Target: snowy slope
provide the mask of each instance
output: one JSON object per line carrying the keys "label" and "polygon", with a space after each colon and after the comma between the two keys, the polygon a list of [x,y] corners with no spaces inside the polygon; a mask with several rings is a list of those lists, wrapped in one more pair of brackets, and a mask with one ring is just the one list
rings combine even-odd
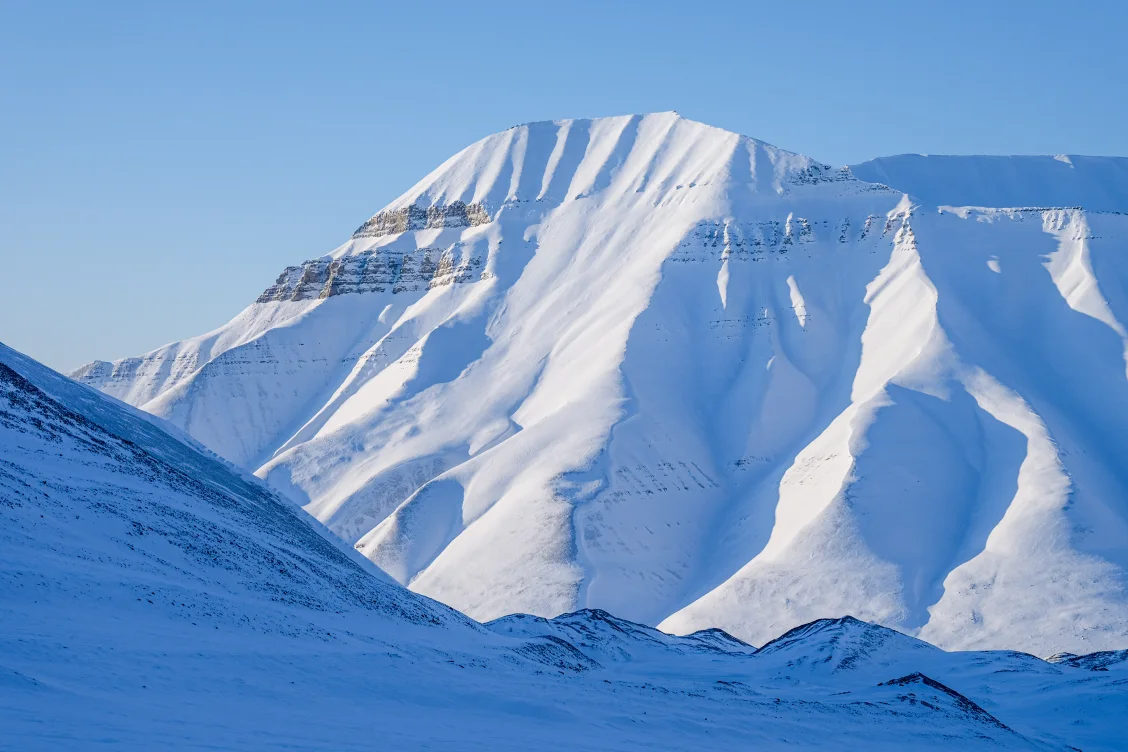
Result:
{"label": "snowy slope", "polygon": [[163,432],[159,424],[0,346],[0,658],[0,747],[14,749],[423,749],[640,749],[825,748],[826,743],[871,749],[933,748],[1116,749],[1126,716],[1125,663],[1107,655],[1055,657],[1056,664],[1015,653],[949,653],[887,629],[850,619],[826,620],[794,630],[758,651],[716,629],[680,638],[594,610],[549,619],[516,614],[484,626],[386,581],[365,562],[337,549],[302,514],[257,483]]}
{"label": "snowy slope", "polygon": [[[1083,208],[947,209],[752,139],[666,114],[528,124],[488,137],[457,154],[363,226],[333,254],[286,269],[259,300],[217,331],[122,362],[89,364],[75,377],[169,420],[221,455],[268,480],[400,582],[484,620],[520,611],[547,617],[589,606],[678,633],[715,627],[761,644],[796,623],[848,613],[917,634],[948,648],[1021,647],[1044,655],[1123,648],[1128,641],[1128,478],[1118,459],[1128,447],[1126,216]],[[1056,185],[1052,158],[999,177],[999,185]],[[1117,163],[1095,161],[1083,171],[1113,181],[1092,195],[1123,196]]]}
{"label": "snowy slope", "polygon": [[939,206],[969,206],[999,208],[1034,207],[1078,207],[1097,212],[1128,212],[1128,158],[1069,155],[1043,156],[966,156],[906,154],[879,158],[851,166],[851,171],[861,180],[884,184],[909,194],[923,203]]}

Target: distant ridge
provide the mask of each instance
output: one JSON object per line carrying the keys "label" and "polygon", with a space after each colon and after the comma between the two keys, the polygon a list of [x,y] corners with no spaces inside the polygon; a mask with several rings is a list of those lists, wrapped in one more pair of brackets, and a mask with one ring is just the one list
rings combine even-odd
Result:
{"label": "distant ridge", "polygon": [[1082,208],[1088,211],[1128,213],[1128,158],[1067,155],[1049,156],[958,156],[907,154],[880,158],[850,166],[858,179],[885,184],[910,194],[917,200],[933,205],[970,206],[1001,208],[1022,207],[1045,208]]}

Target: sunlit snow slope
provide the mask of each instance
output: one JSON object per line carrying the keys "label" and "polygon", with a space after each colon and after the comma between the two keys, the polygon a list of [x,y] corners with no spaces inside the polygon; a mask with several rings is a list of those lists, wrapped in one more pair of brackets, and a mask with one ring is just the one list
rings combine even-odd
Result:
{"label": "sunlit snow slope", "polygon": [[[1044,654],[1122,648],[1128,639],[1128,531],[1127,218],[1080,199],[1124,195],[1121,167],[1094,161],[1091,171],[1113,182],[1054,209],[1056,174],[1035,180],[1052,159],[1031,162],[998,181],[1029,187],[1018,207],[942,208],[919,198],[751,139],[666,114],[528,124],[488,137],[453,157],[371,220],[331,255],[289,268],[257,301],[220,330],[133,359],[85,366],[75,377],[175,423],[214,451],[264,477],[402,583],[484,620],[517,611],[551,616],[587,605],[679,633],[716,626],[757,644],[802,621],[848,613],[916,633],[945,647],[1019,647]],[[936,195],[963,197],[954,177]]]}

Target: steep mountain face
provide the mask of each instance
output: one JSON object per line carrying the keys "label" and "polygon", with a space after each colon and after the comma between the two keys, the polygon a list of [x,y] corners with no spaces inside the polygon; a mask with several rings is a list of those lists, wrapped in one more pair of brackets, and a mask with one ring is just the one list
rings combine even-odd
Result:
{"label": "steep mountain face", "polygon": [[[956,648],[1020,647],[1043,654],[1122,648],[1128,640],[1128,473],[1119,459],[1128,447],[1127,219],[1107,210],[1126,194],[1117,162],[1072,160],[1083,188],[1098,176],[1108,184],[1071,193],[1067,208],[1017,188],[1060,186],[1054,159],[1021,162],[974,208],[959,207],[991,160],[937,182],[936,201],[917,197],[929,163],[900,170],[900,158],[840,169],[669,114],[527,124],[487,138],[459,153],[377,215],[330,255],[288,268],[261,297],[223,328],[136,358],[85,366],[74,377],[170,421],[225,458],[265,478],[401,583],[484,620],[519,611],[548,617],[590,606],[680,634],[715,627],[757,645],[798,623],[848,612]],[[1018,195],[1017,209],[993,204]]]}
{"label": "steep mountain face", "polygon": [[[1116,749],[1125,706],[1123,662],[1100,655],[1059,657],[1058,665],[1005,653],[949,653],[879,626],[846,619],[801,627],[760,651],[716,629],[678,637],[595,610],[550,619],[517,614],[483,625],[402,588],[259,482],[166,431],[161,422],[77,384],[0,345],[0,647],[0,746],[15,749],[347,749],[388,748],[527,749],[546,745],[570,749],[772,749],[821,748],[827,740],[872,749],[965,747],[975,749]],[[850,656],[835,663],[823,659],[830,653]]]}

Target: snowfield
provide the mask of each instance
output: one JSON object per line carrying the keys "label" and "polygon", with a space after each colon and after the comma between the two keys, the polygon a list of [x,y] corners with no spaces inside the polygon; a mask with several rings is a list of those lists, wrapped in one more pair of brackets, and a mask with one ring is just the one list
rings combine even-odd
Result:
{"label": "snowfield", "polygon": [[326,256],[288,268],[258,300],[217,331],[114,363],[92,362],[73,377],[166,420],[300,505],[401,584],[484,621],[519,612],[549,617],[590,607],[680,634],[713,627],[762,645],[798,623],[848,614],[912,634],[947,649],[1023,649],[1043,656],[1128,648],[1128,215],[1125,159],[892,157],[840,170],[737,134],[663,114],[527,124],[489,137],[456,154]]}
{"label": "snowfield", "polygon": [[207,452],[168,424],[73,382],[0,344],[0,643],[0,746],[6,749],[185,750],[523,749],[546,747],[583,750],[863,748],[1121,750],[1128,713],[1128,651],[1042,658],[1010,651],[948,652],[896,631],[849,617],[814,621],[756,648],[718,629],[678,637],[593,609],[551,618],[513,614],[484,625],[399,586],[266,485]]}

